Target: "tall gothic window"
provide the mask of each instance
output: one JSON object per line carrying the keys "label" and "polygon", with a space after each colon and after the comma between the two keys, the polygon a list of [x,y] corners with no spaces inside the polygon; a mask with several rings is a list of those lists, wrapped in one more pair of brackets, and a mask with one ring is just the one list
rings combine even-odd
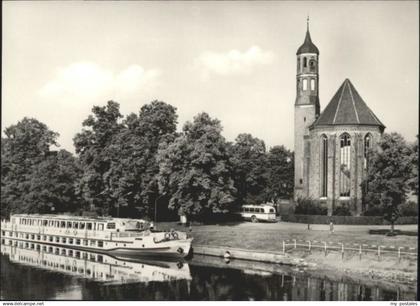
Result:
{"label": "tall gothic window", "polygon": [[323,197],[327,197],[328,173],[328,139],[326,135],[322,135],[321,138],[321,196]]}
{"label": "tall gothic window", "polygon": [[311,91],[314,91],[315,89],[315,79],[311,79],[310,82]]}
{"label": "tall gothic window", "polygon": [[351,142],[349,134],[343,134],[340,138],[340,196],[346,197],[350,196],[350,177],[351,177],[350,173],[351,163],[350,165],[351,159]]}
{"label": "tall gothic window", "polygon": [[372,135],[369,133],[365,135],[364,140],[364,169],[367,169],[368,163],[368,159],[369,149],[371,148],[372,142]]}

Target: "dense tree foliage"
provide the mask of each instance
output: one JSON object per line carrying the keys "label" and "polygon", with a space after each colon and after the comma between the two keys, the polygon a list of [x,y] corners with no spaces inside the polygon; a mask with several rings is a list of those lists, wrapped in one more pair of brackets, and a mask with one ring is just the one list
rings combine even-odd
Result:
{"label": "dense tree foliage", "polygon": [[221,122],[205,113],[201,113],[185,124],[181,133],[176,133],[177,123],[176,108],[161,101],[154,101],[143,106],[137,115],[133,113],[123,118],[118,103],[110,101],[104,106],[93,106],[92,112],[82,124],[83,129],[73,137],[77,157],[64,150],[50,151],[51,146],[58,146],[56,141],[58,134],[39,121],[26,118],[4,130],[5,137],[1,139],[1,183],[2,217],[12,212],[23,212],[32,213],[92,211],[102,215],[110,215],[124,217],[154,217],[156,203],[160,214],[168,208],[175,212],[181,212],[196,218],[232,211],[244,203],[258,204],[290,197],[293,190],[293,153],[282,146],[274,147],[268,152],[263,141],[248,134],[240,134],[233,143],[227,142],[221,134],[222,128]]}
{"label": "dense tree foliage", "polygon": [[408,182],[412,174],[412,150],[400,134],[395,133],[387,134],[385,133],[379,142],[377,149],[369,153],[368,172],[365,180],[362,184],[364,191],[364,200],[369,206],[368,215],[369,211],[382,211],[385,219],[391,223],[391,232],[394,228],[394,223],[400,215],[399,206],[406,201],[409,189]]}
{"label": "dense tree foliage", "polygon": [[412,169],[410,177],[408,181],[408,184],[411,191],[414,195],[418,195],[418,189],[419,191],[418,182],[419,173],[418,170],[418,155],[419,151],[418,140],[418,134],[417,137],[416,141],[412,144],[411,148],[412,150],[411,159],[411,163]]}
{"label": "dense tree foliage", "polygon": [[122,116],[119,110],[119,104],[110,100],[105,107],[94,106],[92,110],[93,115],[89,115],[87,119],[82,122],[84,129],[74,137],[74,145],[79,158],[80,165],[83,170],[83,174],[77,185],[77,192],[89,206],[85,208],[92,210],[97,209],[102,214],[108,214],[115,204],[109,186],[106,186],[103,177],[109,171],[111,162],[106,148],[111,144],[114,136],[120,132],[123,127],[119,120]]}
{"label": "dense tree foliage", "polygon": [[212,119],[207,113],[201,113],[194,118],[193,122],[188,122],[184,125],[183,133],[176,138],[174,142],[161,145],[158,155],[158,161],[160,165],[160,170],[158,180],[161,194],[166,194],[169,198],[169,208],[176,210],[181,210],[189,216],[200,217],[215,213],[221,213],[229,211],[235,199],[235,191],[232,173],[232,162],[227,149],[227,143],[221,134],[222,128],[220,122],[216,119]]}
{"label": "dense tree foliage", "polygon": [[101,213],[122,216],[153,216],[154,203],[158,196],[157,177],[160,168],[156,161],[157,153],[160,142],[171,142],[175,137],[177,121],[177,116],[175,108],[161,101],[154,101],[143,106],[138,115],[132,113],[120,122],[121,115],[119,111],[119,104],[110,100],[105,108],[96,106],[92,109],[93,114],[82,124],[86,128],[74,138],[76,150],[79,155],[84,172],[78,186],[80,193],[90,206]]}
{"label": "dense tree foliage", "polygon": [[3,218],[12,213],[26,213],[60,211],[74,211],[78,209],[79,202],[75,195],[74,184],[79,174],[74,158],[69,152],[62,150],[58,152],[49,150],[51,146],[58,146],[56,140],[58,133],[49,130],[47,126],[35,119],[25,118],[16,124],[6,128],[4,132],[5,136],[1,142],[1,213]]}
{"label": "dense tree foliage", "polygon": [[234,175],[235,186],[237,190],[237,202],[240,204],[256,204],[265,202],[266,198],[265,190],[269,179],[267,168],[268,164],[265,145],[263,141],[248,134],[241,134],[235,139],[235,143],[231,147],[231,153],[233,157]]}
{"label": "dense tree foliage", "polygon": [[123,123],[124,127],[114,136],[110,145],[106,148],[105,153],[108,157],[110,161],[110,165],[109,170],[105,173],[103,178],[110,191],[110,195],[115,202],[118,208],[126,206],[125,213],[138,213],[138,215],[152,217],[154,214],[154,203],[158,196],[157,175],[159,171],[159,166],[157,162],[157,153],[160,142],[170,142],[174,140],[175,136],[177,120],[176,108],[163,102],[158,101],[154,101],[142,107],[138,116],[134,114],[127,116]]}
{"label": "dense tree foliage", "polygon": [[266,192],[266,196],[268,200],[277,203],[281,199],[289,199],[293,197],[294,187],[294,154],[283,146],[274,146],[269,150],[268,157],[268,182]]}

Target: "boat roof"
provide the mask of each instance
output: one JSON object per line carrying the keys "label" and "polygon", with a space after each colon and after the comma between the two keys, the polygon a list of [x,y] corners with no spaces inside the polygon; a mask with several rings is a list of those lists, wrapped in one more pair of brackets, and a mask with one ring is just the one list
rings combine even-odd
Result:
{"label": "boat roof", "polygon": [[[121,221],[133,221],[136,219],[124,219],[120,218],[104,217],[88,217],[80,216],[68,215],[46,214],[15,214],[10,216],[12,217],[27,218],[33,218],[52,219],[56,220],[77,221],[94,221],[98,222]],[[138,221],[143,221],[141,220],[135,220]]]}

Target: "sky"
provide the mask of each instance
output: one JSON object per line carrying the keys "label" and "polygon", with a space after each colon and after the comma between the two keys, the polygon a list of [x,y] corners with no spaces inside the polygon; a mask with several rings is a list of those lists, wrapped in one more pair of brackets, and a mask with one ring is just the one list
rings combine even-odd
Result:
{"label": "sky", "polygon": [[3,2],[2,43],[2,130],[26,117],[36,118],[61,135],[58,140],[62,148],[74,152],[73,136],[82,130],[82,122],[90,113],[94,105],[104,106],[109,99],[120,103],[122,114],[138,113],[142,105],[157,99],[177,107],[179,129],[201,111],[221,121],[225,138],[231,142],[241,133],[248,133],[265,141],[267,148],[282,144],[293,151],[293,121],[296,92],[296,51],[304,40],[308,14],[312,40],[320,51],[320,102],[322,111],[345,79],[349,78],[364,100],[386,127],[386,132],[400,132],[408,141],[413,141],[418,133],[419,78],[419,1],[308,1],[220,1],[128,2],[70,1],[16,2]]}

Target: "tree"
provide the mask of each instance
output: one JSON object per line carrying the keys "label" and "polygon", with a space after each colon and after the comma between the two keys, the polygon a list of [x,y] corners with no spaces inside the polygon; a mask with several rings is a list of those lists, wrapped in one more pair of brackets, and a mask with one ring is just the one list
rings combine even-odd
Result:
{"label": "tree", "polygon": [[202,217],[217,213],[225,213],[229,211],[235,199],[235,191],[232,173],[232,162],[227,149],[227,144],[221,133],[222,127],[218,119],[212,119],[207,113],[202,113],[194,117],[193,122],[188,122],[184,125],[183,133],[176,138],[174,142],[163,144],[158,153],[158,160],[160,167],[158,181],[161,194],[167,194],[169,198],[169,207],[174,210],[183,210],[187,216]]}
{"label": "tree", "polygon": [[408,185],[411,191],[414,195],[418,195],[418,189],[419,191],[418,184],[418,178],[419,174],[418,169],[418,154],[419,150],[418,141],[418,134],[417,137],[416,141],[412,144],[411,149],[412,149],[411,158],[411,162],[412,170],[410,178],[408,181]]}
{"label": "tree", "polygon": [[80,199],[76,196],[75,189],[75,184],[79,178],[81,172],[76,163],[76,160],[72,154],[65,150],[50,152],[43,161],[36,165],[28,178],[29,187],[26,193],[22,194],[20,212],[29,213],[50,213],[75,212],[81,208]]}
{"label": "tree", "polygon": [[123,126],[119,121],[122,116],[119,110],[119,104],[110,100],[105,107],[94,106],[92,110],[93,115],[89,115],[87,119],[83,122],[83,128],[82,132],[77,134],[73,139],[76,151],[79,156],[80,165],[83,170],[83,174],[77,185],[77,192],[86,202],[90,204],[90,210],[98,210],[103,214],[108,214],[114,204],[111,195],[109,187],[104,184],[103,176],[110,169],[110,160],[105,149],[111,144],[114,136],[119,133]]}
{"label": "tree", "polygon": [[266,193],[265,193],[268,181],[268,163],[264,141],[254,137],[249,134],[240,134],[235,140],[235,142],[231,148],[234,165],[234,176],[235,186],[237,189],[237,200],[240,205],[247,203],[260,203],[266,200]]}
{"label": "tree", "polygon": [[275,146],[270,149],[268,156],[268,170],[269,176],[267,190],[267,198],[276,203],[281,199],[288,199],[293,196],[294,188],[294,157],[293,152],[289,151],[283,146]]}
{"label": "tree", "polygon": [[411,158],[411,150],[401,135],[397,133],[385,134],[379,142],[376,150],[370,152],[367,175],[362,185],[364,189],[365,200],[369,205],[369,210],[378,210],[383,211],[384,219],[391,223],[391,234],[394,230],[394,224],[400,215],[399,206],[404,203],[407,197],[408,187],[407,183],[410,177],[412,171]]}
{"label": "tree", "polygon": [[112,142],[105,150],[106,154],[109,158],[110,162],[110,167],[104,174],[104,180],[110,191],[110,195],[115,201],[119,212],[119,207],[125,207],[126,213],[137,213],[142,216],[153,216],[154,212],[154,204],[158,197],[157,175],[159,171],[159,166],[156,159],[159,145],[162,141],[171,142],[175,137],[177,119],[176,108],[170,105],[160,101],[154,101],[143,106],[140,111],[139,115],[131,114],[125,119],[123,123],[124,127],[114,136]]}
{"label": "tree", "polygon": [[1,170],[1,208],[2,217],[6,217],[11,213],[34,213],[51,212],[51,207],[57,208],[61,211],[74,211],[78,202],[75,198],[74,191],[74,184],[78,174],[74,158],[69,152],[62,150],[58,153],[49,149],[53,146],[58,146],[56,140],[58,133],[52,131],[44,124],[35,119],[25,118],[14,125],[6,128],[4,132],[6,137],[2,138],[1,155],[2,159]]}

